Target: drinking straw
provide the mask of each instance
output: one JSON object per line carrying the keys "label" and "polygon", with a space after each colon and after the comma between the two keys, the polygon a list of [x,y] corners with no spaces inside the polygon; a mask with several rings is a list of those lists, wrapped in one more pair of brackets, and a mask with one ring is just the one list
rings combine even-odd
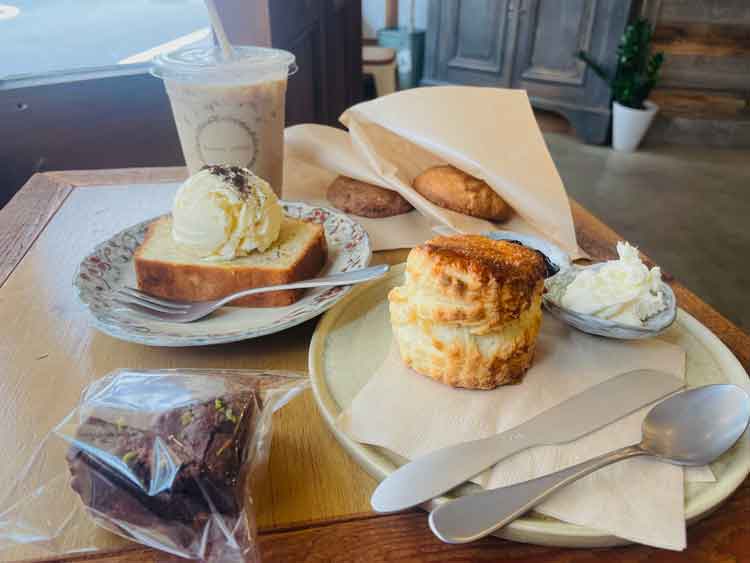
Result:
{"label": "drinking straw", "polygon": [[205,0],[212,27],[221,49],[224,59],[230,59],[234,58],[235,54],[234,50],[228,38],[225,30],[218,13],[214,0]]}

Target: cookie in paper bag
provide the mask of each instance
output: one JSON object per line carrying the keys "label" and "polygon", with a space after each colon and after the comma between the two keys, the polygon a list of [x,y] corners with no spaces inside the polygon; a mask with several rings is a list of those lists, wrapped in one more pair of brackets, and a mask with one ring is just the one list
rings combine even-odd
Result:
{"label": "cookie in paper bag", "polygon": [[383,218],[406,213],[414,209],[407,200],[395,191],[387,189],[365,182],[339,175],[328,188],[326,197],[335,207],[347,213],[370,218]]}
{"label": "cookie in paper bag", "polygon": [[471,216],[496,222],[503,222],[511,216],[512,210],[506,201],[500,196],[485,182],[449,165],[430,167],[414,179],[413,188],[424,197],[433,203],[444,208]]}

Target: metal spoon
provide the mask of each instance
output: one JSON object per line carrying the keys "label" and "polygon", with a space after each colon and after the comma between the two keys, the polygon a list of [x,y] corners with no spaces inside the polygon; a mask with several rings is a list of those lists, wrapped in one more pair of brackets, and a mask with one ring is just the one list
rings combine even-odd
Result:
{"label": "metal spoon", "polygon": [[463,497],[439,506],[429,514],[429,525],[436,536],[446,543],[467,543],[483,537],[511,522],[561,488],[607,465],[636,456],[649,455],[670,463],[687,466],[698,466],[710,463],[731,447],[745,431],[750,420],[750,397],[742,388],[727,383],[695,388],[678,393],[658,404],[649,412],[642,425],[642,439],[640,443],[622,448],[555,473],[517,484]]}

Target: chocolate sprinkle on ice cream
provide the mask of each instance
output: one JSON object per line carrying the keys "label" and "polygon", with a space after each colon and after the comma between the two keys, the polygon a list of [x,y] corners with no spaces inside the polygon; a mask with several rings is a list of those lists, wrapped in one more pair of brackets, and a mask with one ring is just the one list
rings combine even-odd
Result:
{"label": "chocolate sprinkle on ice cream", "polygon": [[253,191],[252,186],[252,181],[255,177],[250,171],[244,168],[236,166],[214,165],[206,165],[201,169],[206,169],[212,174],[230,183],[245,197],[251,196]]}

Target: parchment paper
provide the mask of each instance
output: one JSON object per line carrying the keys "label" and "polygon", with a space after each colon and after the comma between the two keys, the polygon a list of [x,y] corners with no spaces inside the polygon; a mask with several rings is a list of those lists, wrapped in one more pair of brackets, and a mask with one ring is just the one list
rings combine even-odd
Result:
{"label": "parchment paper", "polygon": [[[354,106],[342,115],[341,120],[349,132],[318,125],[301,125],[288,128],[285,133],[286,152],[291,162],[301,161],[334,174],[341,174],[397,191],[411,203],[426,220],[422,242],[431,236],[437,225],[454,232],[476,233],[499,228],[546,238],[576,258],[585,256],[577,244],[569,205],[563,184],[552,161],[524,91],[460,86],[448,86],[407,90]],[[451,164],[485,181],[511,205],[517,213],[508,221],[498,225],[445,209],[431,203],[411,188],[412,179],[428,168],[439,164]],[[414,218],[407,214],[393,219],[387,227],[378,220],[371,220],[365,225],[373,240],[375,250],[412,246],[416,227],[401,233]],[[317,184],[308,186],[309,194],[323,200],[328,183],[320,175]],[[297,188],[285,180],[285,194],[297,194]],[[388,233],[387,245],[380,233]]]}
{"label": "parchment paper", "polygon": [[[353,219],[362,225],[368,233],[374,251],[413,247],[421,244],[436,234],[432,227],[429,219],[414,209],[408,213],[391,217],[375,219],[351,215]],[[283,198],[289,200],[299,200],[314,204],[331,207],[333,205],[325,197],[326,189],[338,174],[303,160],[288,156],[285,161]],[[348,137],[343,131],[325,127],[323,128]]]}
{"label": "parchment paper", "polygon": [[[383,447],[409,459],[452,444],[484,437],[507,430],[597,383],[629,370],[650,368],[684,379],[685,353],[680,347],[657,339],[638,341],[616,341],[590,336],[566,326],[549,315],[544,316],[534,363],[521,384],[484,391],[454,389],[417,374],[404,365],[394,342],[386,360],[339,418],[336,424],[356,441]],[[598,529],[634,541],[664,548],[680,550],[685,548],[683,468],[645,458],[634,458],[599,471],[557,493],[538,507],[538,511],[565,521]],[[620,447],[640,442],[641,422],[650,408],[646,408],[570,444],[533,448],[505,460],[479,476],[475,481],[486,488],[509,485],[553,472]],[[694,479],[702,481],[714,480],[709,468],[697,469]]]}

